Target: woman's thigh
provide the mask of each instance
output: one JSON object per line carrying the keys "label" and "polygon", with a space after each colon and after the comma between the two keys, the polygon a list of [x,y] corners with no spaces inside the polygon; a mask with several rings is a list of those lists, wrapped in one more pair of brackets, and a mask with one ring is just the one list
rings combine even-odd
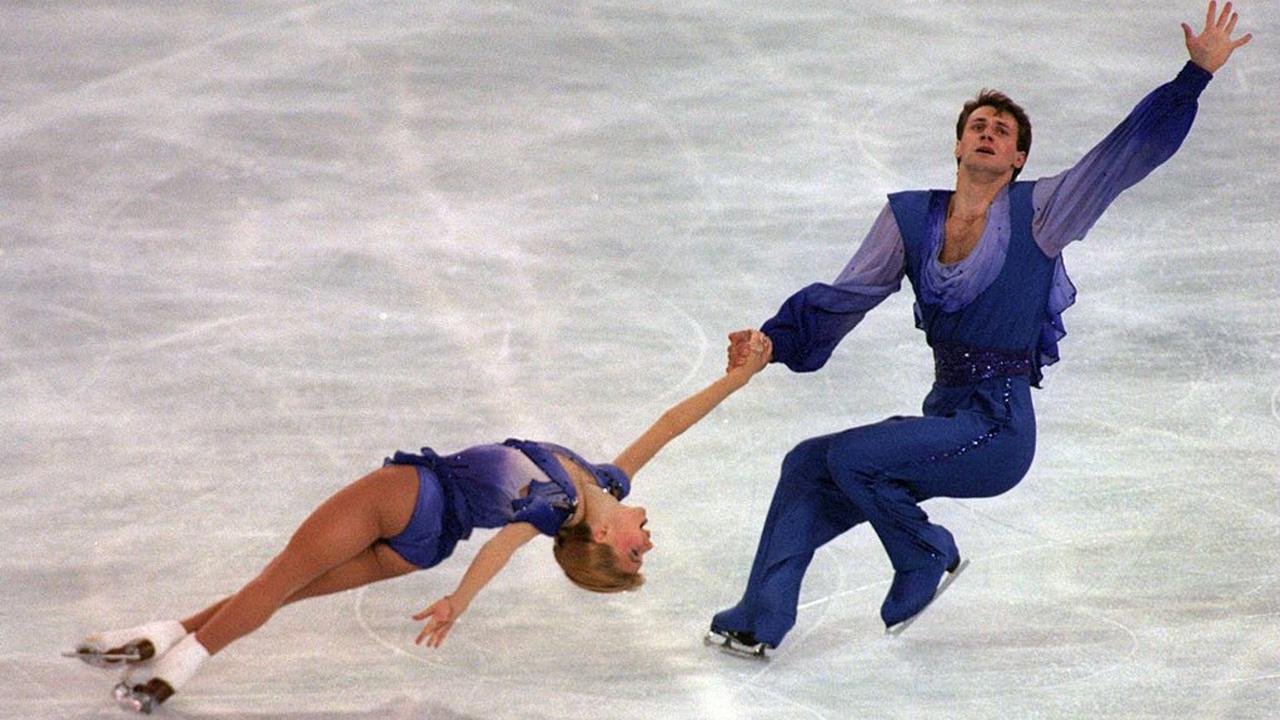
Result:
{"label": "woman's thigh", "polygon": [[368,551],[381,539],[395,535],[407,525],[413,510],[417,492],[417,477],[413,468],[404,466],[388,466],[374,471],[340,490],[317,507],[297,529],[283,552],[273,563],[278,571],[299,578],[303,584],[311,582],[324,573]]}
{"label": "woman's thigh", "polygon": [[330,594],[401,576],[415,571],[420,568],[405,560],[384,543],[377,542],[353,558],[327,571],[288,598],[289,603],[301,600]]}

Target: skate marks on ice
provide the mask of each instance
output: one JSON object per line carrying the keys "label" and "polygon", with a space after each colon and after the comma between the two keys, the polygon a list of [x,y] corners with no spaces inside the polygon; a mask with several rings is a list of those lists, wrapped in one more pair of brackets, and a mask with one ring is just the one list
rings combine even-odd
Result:
{"label": "skate marks on ice", "polygon": [[[499,398],[512,385],[579,357],[555,346],[616,350],[604,325],[642,335],[643,374],[614,363],[586,380],[654,407],[717,363],[723,332],[768,312],[803,280],[825,280],[873,216],[879,191],[923,184],[945,167],[947,132],[911,115],[955,118],[949,105],[990,75],[954,31],[973,14],[953,3],[911,0],[883,10],[680,3],[647,9],[600,2],[556,7],[381,4],[376,11],[343,2],[238,3],[239,15],[135,6],[139,24],[111,20],[107,2],[94,11],[112,46],[89,44],[63,68],[87,76],[18,97],[0,135],[13,150],[5,173],[41,190],[11,197],[10,225],[54,255],[90,254],[92,272],[70,284],[22,240],[0,240],[0,262],[37,281],[3,288],[16,327],[43,326],[40,334],[5,335],[18,409],[11,409],[13,480],[34,521],[10,520],[30,542],[1,566],[13,628],[27,627],[38,657],[16,648],[3,662],[17,700],[0,717],[121,717],[98,673],[57,657],[73,625],[143,616],[180,597],[193,572],[167,556],[198,557],[203,548],[178,518],[262,501],[237,454],[267,457],[301,446],[282,463],[308,478],[333,475],[387,442],[440,433],[430,422],[392,424],[371,375],[398,378],[394,354],[357,368],[326,352],[293,365],[259,361],[323,339],[366,337],[378,326],[413,341],[432,339],[430,367],[466,366],[492,347],[502,368],[476,403],[492,403],[515,431],[539,415]],[[747,568],[758,527],[736,529],[762,516],[773,472],[736,476],[737,512],[705,527],[722,538],[712,549],[669,542],[635,611],[661,620],[643,635],[616,634],[610,650],[580,649],[599,666],[625,648],[658,679],[626,685],[627,706],[608,706],[619,679],[543,669],[542,707],[530,707],[523,661],[552,634],[547,590],[508,621],[479,606],[442,653],[417,653],[404,611],[437,583],[427,575],[404,593],[382,591],[291,610],[162,709],[170,717],[330,720],[552,716],[550,706],[594,704],[620,718],[889,717],[929,707],[948,717],[1034,716],[1152,717],[1182,703],[1197,717],[1263,717],[1276,706],[1274,573],[1263,557],[1276,538],[1269,434],[1246,435],[1220,457],[1222,481],[1202,482],[1202,466],[1168,451],[1193,439],[1160,423],[1131,417],[1135,449],[1154,437],[1156,452],[1040,476],[1001,503],[981,502],[964,544],[976,567],[906,635],[886,642],[875,609],[889,582],[865,566],[879,553],[868,533],[815,560],[798,626],[766,667],[709,651],[697,636],[716,604],[690,601],[668,611],[656,599],[696,595]],[[1167,212],[1192,237],[1220,237],[1214,214],[1174,212],[1198,201],[1186,179],[1194,146],[1123,203],[1072,267],[1084,277],[1071,358],[1044,399],[1056,405],[1055,444],[1082,455],[1118,427],[1064,413],[1069,387],[1113,388],[1116,361],[1163,362],[1157,342],[1130,342],[1104,352],[1105,324],[1134,327],[1127,309],[1145,301],[1129,270],[1169,228],[1117,233]],[[397,282],[402,298],[359,307],[328,304],[343,288],[327,281],[294,298],[240,261],[272,258],[293,221],[311,231],[315,217],[285,201],[332,193],[327,164],[357,132],[322,132],[323,145],[298,145],[290,136],[341,115],[386,136],[369,164],[402,175],[392,183],[348,164],[343,192],[380,216],[341,222],[296,267],[311,279],[353,247],[394,268],[412,251],[443,297],[462,286],[437,271],[488,271],[519,289],[518,302],[480,292],[470,305],[437,303],[425,282]],[[901,293],[870,316],[821,377],[793,385],[823,409],[780,395],[791,385],[777,371],[751,390],[795,410],[773,420],[737,412],[759,401],[746,395],[725,413],[789,441],[892,414],[927,362]],[[1105,98],[1063,109],[1060,100],[1122,73],[1134,100],[1169,69],[1179,49],[1175,22],[1169,52],[1136,55],[1112,36],[1098,41],[1085,68],[1045,23],[1004,0],[994,4],[1017,29],[1016,69],[1041,80],[1026,102],[1046,134],[1034,174],[1106,133],[1124,107]],[[1233,280],[1188,265],[1161,289],[1189,320],[1219,321],[1195,281],[1210,279],[1223,302],[1270,290],[1255,254],[1248,269],[1226,254],[1216,262]],[[266,433],[281,411],[235,422],[247,403],[219,405],[205,378],[222,374],[259,390],[268,409],[293,410],[307,397],[350,386],[341,403],[307,403],[315,418],[288,439]],[[1274,102],[1275,51],[1256,44],[1205,95],[1202,125],[1241,105],[1232,77],[1262,104]],[[1247,169],[1276,145],[1274,127],[1255,120],[1213,161],[1235,166],[1234,186],[1265,215],[1275,182]],[[1271,379],[1182,342],[1183,369],[1245,380],[1256,428],[1280,422],[1280,390]],[[543,272],[529,236],[568,238],[574,270],[602,270],[616,290],[572,284],[564,306],[544,300],[562,289],[563,274]],[[1237,385],[1185,383],[1179,372],[1164,403],[1145,393],[1126,405],[1195,416],[1221,398],[1241,397]],[[137,515],[120,498],[154,497],[142,456],[206,461],[205,445],[224,467],[181,477]],[[201,561],[197,594],[214,592],[275,545],[260,538],[230,560]],[[645,485],[643,501],[664,504],[672,537],[708,521],[667,484]],[[149,597],[119,598],[111,562],[134,557],[163,585]],[[724,463],[720,445],[692,436],[675,448],[675,469]],[[523,97],[560,137],[502,123],[501,109]],[[120,386],[166,373],[179,378],[143,412]],[[883,71],[884,38],[932,41],[922,56]],[[17,69],[56,55],[36,31],[3,62]],[[283,531],[298,508],[283,494],[249,526]],[[616,415],[617,397],[582,397],[568,422]],[[156,303],[193,277],[211,292],[193,306]],[[639,409],[597,428],[576,424],[564,435],[596,440],[646,414]],[[1068,6],[1083,25],[1104,24],[1116,8],[1092,0]],[[510,307],[547,311],[546,335],[520,332]],[[141,286],[116,272],[139,255],[158,277]],[[447,147],[429,139],[456,118],[477,120]],[[521,75],[517,59],[567,59],[547,75]],[[418,392],[463,385],[450,374],[400,383]],[[105,168],[91,177],[42,160],[63,155]],[[72,521],[105,513],[119,531],[107,538]],[[218,283],[187,265],[210,252],[218,274],[247,281]],[[453,317],[440,332],[406,333],[429,313]],[[292,636],[317,616],[335,621],[308,643]],[[391,104],[343,94],[354,75]],[[405,81],[379,85],[370,69],[399,63]],[[784,451],[760,443],[744,451],[776,464]],[[240,194],[252,199],[237,223],[221,219]],[[337,114],[308,115],[314,97],[339,103]],[[276,132],[226,134],[251,122],[278,123]],[[83,483],[86,445],[103,474]],[[583,667],[554,637],[549,657]],[[109,136],[67,130],[125,121]],[[310,78],[291,75],[297,55],[312,57]],[[699,272],[668,272],[670,250]],[[507,83],[499,103],[475,79]],[[1120,278],[1085,271],[1108,263],[1127,270]],[[766,259],[788,270],[743,274]],[[60,478],[75,478],[75,492],[50,493]],[[488,166],[511,170],[522,181],[505,184]],[[179,372],[195,358],[209,367],[202,375]],[[608,103],[584,100],[583,89],[601,88]],[[1222,508],[1221,525],[1205,524],[1207,507]],[[1123,481],[1078,488],[1106,472]],[[189,174],[174,180],[173,147]],[[483,417],[462,429],[504,427]],[[349,440],[333,428],[371,428]],[[641,315],[665,318],[667,337]],[[955,59],[941,78],[933,58]],[[312,318],[342,321],[328,334]],[[180,111],[206,120],[171,124]],[[459,246],[485,263],[456,259]],[[413,104],[441,101],[438,115]],[[1204,456],[1224,447],[1211,435]],[[825,253],[808,265],[796,253]]]}
{"label": "skate marks on ice", "polygon": [[[152,715],[159,718],[170,717],[182,720],[484,720],[483,716],[461,712],[447,703],[406,697],[397,698],[390,701],[379,700],[371,703],[371,708],[364,710],[285,711],[243,712],[234,708],[262,704],[263,696],[243,695],[198,697],[192,694],[191,698],[204,706],[224,706],[224,710],[204,710],[196,712],[188,712],[176,705],[176,697]],[[141,717],[117,710],[118,718]]]}
{"label": "skate marks on ice", "polygon": [[[183,47],[175,48],[161,57],[110,70],[108,74],[27,102],[5,114],[0,125],[0,142],[5,142],[96,109],[118,110],[118,98],[138,86],[154,86],[158,77],[178,68],[202,68],[210,62],[209,55],[220,47],[239,40],[257,35],[279,34],[282,29],[290,24],[304,21],[333,7],[347,4],[346,0],[328,0],[279,13],[238,28],[230,29],[218,36]],[[187,77],[187,73],[177,73],[182,77]]]}
{"label": "skate marks on ice", "polygon": [[[801,602],[798,626],[773,657],[773,665],[791,664],[795,667],[860,667],[883,662],[888,658],[920,664],[936,677],[963,677],[970,672],[991,676],[981,691],[965,693],[974,701],[1009,697],[1068,686],[1086,686],[1093,679],[1111,674],[1133,661],[1140,645],[1135,630],[1087,600],[1063,604],[1044,599],[1032,584],[1016,583],[1004,588],[1018,567],[1070,564],[1086,560],[1063,560],[1059,556],[1086,558],[1100,550],[1068,541],[1043,543],[1004,552],[970,554],[968,560],[978,565],[966,575],[966,581],[949,591],[944,602],[933,604],[915,618],[922,622],[900,637],[886,635],[874,611],[890,583],[888,579],[848,586],[840,581],[836,590]],[[819,578],[829,567],[822,550],[814,559]]]}
{"label": "skate marks on ice", "polygon": [[357,623],[366,636],[371,640],[394,655],[415,662],[438,668],[448,667],[446,663],[431,659],[437,654],[426,652],[412,652],[417,647],[403,640],[398,645],[396,641],[386,639],[376,630],[372,626],[365,612],[366,596],[371,586],[364,586],[354,591],[353,614]]}

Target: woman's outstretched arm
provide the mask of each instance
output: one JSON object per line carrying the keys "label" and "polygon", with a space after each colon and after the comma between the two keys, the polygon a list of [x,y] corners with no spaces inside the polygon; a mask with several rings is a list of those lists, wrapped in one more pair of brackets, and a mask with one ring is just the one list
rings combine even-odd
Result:
{"label": "woman's outstretched arm", "polygon": [[414,642],[420,645],[425,639],[429,647],[439,647],[456,621],[465,611],[478,592],[504,567],[514,552],[538,534],[538,530],[528,522],[514,522],[505,526],[482,546],[453,593],[442,598],[412,617],[416,620],[427,622]]}
{"label": "woman's outstretched arm", "polygon": [[747,384],[751,377],[769,362],[772,350],[769,338],[758,331],[751,331],[748,356],[746,361],[700,391],[671,407],[644,433],[621,453],[612,463],[618,467],[631,478],[670,441],[698,422],[730,395]]}

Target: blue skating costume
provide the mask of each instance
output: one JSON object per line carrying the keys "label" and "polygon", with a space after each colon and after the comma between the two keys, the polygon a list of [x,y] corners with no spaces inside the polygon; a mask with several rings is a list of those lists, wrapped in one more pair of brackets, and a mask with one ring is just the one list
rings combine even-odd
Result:
{"label": "blue skating costume", "polygon": [[834,284],[812,284],[792,296],[762,328],[773,342],[774,359],[801,373],[821,368],[842,338],[906,276],[914,289],[917,326],[924,331],[935,358],[936,379],[923,404],[923,416],[899,417],[802,442],[785,456],[742,601],[714,616],[713,630],[744,634],[775,648],[795,623],[801,581],[816,548],[865,520],[880,538],[895,571],[894,581],[880,613],[888,626],[908,618],[929,600],[944,570],[958,562],[959,554],[950,532],[930,521],[918,504],[932,497],[991,497],[1013,488],[1028,471],[1034,454],[1036,427],[1030,389],[1040,383],[1043,367],[1058,360],[1057,342],[1066,334],[1060,316],[1075,298],[1061,258],[1062,247],[1084,235],[1114,198],[1175,153],[1195,117],[1198,97],[1212,75],[1189,62],[1175,79],[1149,94],[1121,125],[1071,169],[1057,176],[1008,185],[992,203],[983,237],[967,259],[946,266],[939,261],[950,190],[894,193],[857,254]]}
{"label": "blue skating costume", "polygon": [[591,464],[567,448],[549,443],[509,439],[503,443],[480,445],[443,457],[426,447],[418,454],[398,452],[384,463],[416,466],[419,482],[417,501],[409,523],[401,533],[387,540],[388,545],[405,559],[421,568],[432,567],[449,556],[458,542],[468,538],[474,528],[498,528],[513,522],[529,522],[545,535],[554,536],[575,511],[578,501],[577,492],[557,457],[576,463],[594,479],[597,485],[622,500],[630,491],[630,480],[620,468],[610,464]]}

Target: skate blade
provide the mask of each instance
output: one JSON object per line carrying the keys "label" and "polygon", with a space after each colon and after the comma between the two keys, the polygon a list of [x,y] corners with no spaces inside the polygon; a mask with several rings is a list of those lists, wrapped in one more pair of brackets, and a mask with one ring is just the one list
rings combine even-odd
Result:
{"label": "skate blade", "polygon": [[923,614],[947,589],[969,565],[969,560],[965,559],[961,561],[954,571],[948,572],[929,603],[917,613],[906,620],[886,629],[886,634],[895,637],[899,636]]}
{"label": "skate blade", "polygon": [[116,685],[113,689],[113,696],[119,707],[125,710],[141,714],[151,714],[155,706],[154,698],[144,693],[136,692],[123,682]]}
{"label": "skate blade", "polygon": [[766,653],[766,646],[762,643],[752,646],[745,645],[735,642],[732,638],[709,630],[704,637],[704,645],[715,647],[726,654],[739,657],[768,662],[769,657]]}
{"label": "skate blade", "polygon": [[115,653],[105,652],[89,648],[83,648],[71,651],[65,651],[61,653],[62,657],[78,659],[92,666],[102,668],[116,668],[123,664],[129,664],[141,662],[143,658],[140,652]]}

